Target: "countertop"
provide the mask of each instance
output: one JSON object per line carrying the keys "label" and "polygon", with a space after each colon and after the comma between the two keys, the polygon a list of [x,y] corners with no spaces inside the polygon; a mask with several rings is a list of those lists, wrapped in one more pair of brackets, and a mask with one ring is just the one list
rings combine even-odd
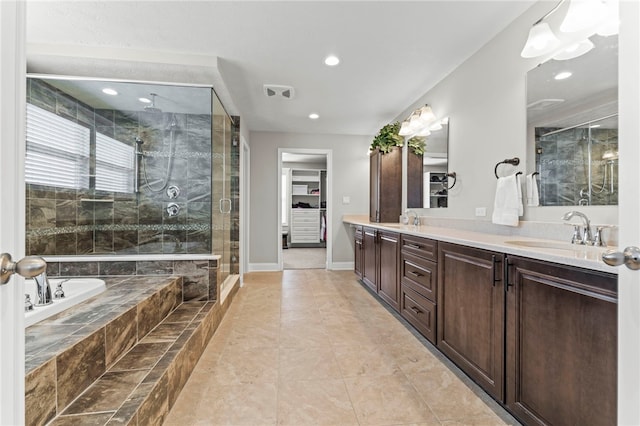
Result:
{"label": "countertop", "polygon": [[458,229],[423,225],[418,226],[395,223],[378,223],[370,222],[367,216],[359,215],[345,215],[342,222],[354,225],[359,225],[432,239],[440,241],[463,245],[561,264],[614,274],[618,274],[618,268],[607,265],[602,261],[601,256],[605,251],[616,249],[616,247],[596,247],[572,244],[563,241],[539,239],[516,235],[497,235]]}

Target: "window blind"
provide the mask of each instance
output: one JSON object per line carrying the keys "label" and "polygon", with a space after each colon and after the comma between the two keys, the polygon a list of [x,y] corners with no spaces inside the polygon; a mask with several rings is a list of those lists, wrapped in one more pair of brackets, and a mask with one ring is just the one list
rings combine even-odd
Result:
{"label": "window blind", "polygon": [[27,183],[75,189],[89,188],[90,129],[31,104],[27,104],[26,131],[26,153],[25,178]]}
{"label": "window blind", "polygon": [[96,173],[95,186],[97,190],[125,193],[129,193],[133,192],[134,155],[134,148],[112,138],[100,133],[96,133]]}

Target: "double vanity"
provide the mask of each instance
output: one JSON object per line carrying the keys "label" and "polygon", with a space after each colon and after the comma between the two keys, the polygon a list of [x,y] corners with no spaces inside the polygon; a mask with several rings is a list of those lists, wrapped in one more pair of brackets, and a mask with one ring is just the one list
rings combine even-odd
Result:
{"label": "double vanity", "polygon": [[355,272],[367,286],[401,315],[490,395],[526,425],[551,425],[574,424],[607,425],[616,424],[617,384],[617,279],[615,269],[603,263],[600,257],[605,248],[524,237],[492,234],[432,226],[373,223],[363,216],[345,216],[343,220],[355,229]]}

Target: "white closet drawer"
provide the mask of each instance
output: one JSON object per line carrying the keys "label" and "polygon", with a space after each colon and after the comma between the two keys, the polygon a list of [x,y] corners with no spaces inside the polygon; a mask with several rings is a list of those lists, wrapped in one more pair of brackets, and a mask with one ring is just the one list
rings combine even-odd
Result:
{"label": "white closet drawer", "polygon": [[315,243],[319,242],[319,233],[314,233],[316,234],[304,234],[300,235],[296,234],[292,234],[292,238],[291,242],[294,243]]}
{"label": "white closet drawer", "polygon": [[303,232],[313,233],[311,232],[319,233],[319,231],[318,226],[308,225],[307,226],[303,225],[297,225],[293,227],[292,228],[292,232],[297,233],[305,233]]}

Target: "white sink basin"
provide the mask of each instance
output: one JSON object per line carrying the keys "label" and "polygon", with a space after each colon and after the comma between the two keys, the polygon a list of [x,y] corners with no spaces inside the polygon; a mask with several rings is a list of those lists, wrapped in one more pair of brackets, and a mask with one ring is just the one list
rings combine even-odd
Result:
{"label": "white sink basin", "polygon": [[505,243],[522,247],[537,248],[545,248],[549,249],[560,250],[575,251],[587,246],[576,245],[568,243],[561,242],[545,241],[537,241],[515,240],[510,241],[505,241]]}

